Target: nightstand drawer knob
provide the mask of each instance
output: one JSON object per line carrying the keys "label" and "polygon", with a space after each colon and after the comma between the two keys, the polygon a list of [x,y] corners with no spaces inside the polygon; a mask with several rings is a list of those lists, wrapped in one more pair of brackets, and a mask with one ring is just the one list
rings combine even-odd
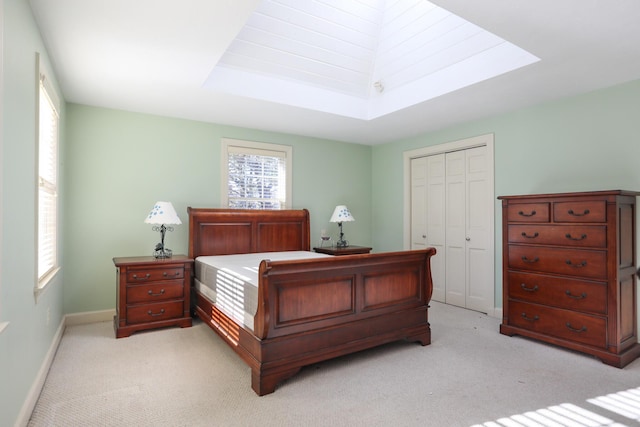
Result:
{"label": "nightstand drawer knob", "polygon": [[161,309],[159,313],[154,313],[150,310],[146,313],[149,315],[153,317],[160,316],[164,314],[165,312],[165,308]]}
{"label": "nightstand drawer knob", "polygon": [[[173,274],[176,276],[180,276],[180,271],[177,271]],[[169,275],[166,271],[164,273],[163,271],[163,276],[166,277],[170,276]]]}
{"label": "nightstand drawer knob", "polygon": [[153,296],[160,296],[164,294],[165,293],[165,289],[160,289],[162,290],[158,293],[153,293],[153,291],[151,290],[148,291],[148,295]]}
{"label": "nightstand drawer knob", "polygon": [[139,280],[146,280],[150,278],[152,274],[148,273],[143,277],[138,277],[137,274],[134,274],[133,277],[134,279]]}

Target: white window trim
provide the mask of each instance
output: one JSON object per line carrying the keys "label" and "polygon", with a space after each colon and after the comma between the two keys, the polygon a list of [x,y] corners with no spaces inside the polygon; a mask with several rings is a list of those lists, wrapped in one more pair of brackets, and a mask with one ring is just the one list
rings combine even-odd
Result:
{"label": "white window trim", "polygon": [[285,159],[287,173],[286,178],[286,192],[285,205],[282,209],[290,209],[292,206],[292,174],[293,170],[292,165],[292,155],[293,149],[291,146],[276,144],[225,138],[221,138],[222,153],[221,160],[221,206],[229,207],[228,188],[228,161],[229,147],[240,147],[249,150],[259,150],[285,152],[286,161]]}
{"label": "white window trim", "polygon": [[[39,254],[38,228],[39,226],[39,195],[40,191],[39,187],[40,183],[39,159],[40,121],[40,85],[41,81],[57,113],[60,114],[60,99],[54,87],[51,82],[51,74],[45,68],[40,58],[40,54],[36,51],[36,92],[37,96],[36,101],[36,130],[35,134],[36,144],[36,166],[35,171],[36,177],[35,200],[36,211],[35,226],[36,231],[35,236],[35,243],[36,253]],[[59,233],[60,221],[59,213],[60,207],[57,202],[56,207],[57,212],[56,217],[58,232],[58,236],[56,239],[56,265],[41,278],[39,276],[38,269],[39,255],[36,256],[35,261],[34,295],[36,302],[56,276],[61,269],[59,261],[60,253],[60,237]],[[56,182],[56,187],[59,192],[59,166],[60,164],[59,156],[57,156],[56,174],[58,175]],[[58,134],[57,149],[59,153],[60,141],[60,119],[58,125]]]}

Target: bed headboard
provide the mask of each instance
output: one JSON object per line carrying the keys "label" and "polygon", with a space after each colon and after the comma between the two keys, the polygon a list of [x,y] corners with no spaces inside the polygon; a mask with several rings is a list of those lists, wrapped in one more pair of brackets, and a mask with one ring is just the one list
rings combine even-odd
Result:
{"label": "bed headboard", "polygon": [[199,256],[295,250],[310,251],[310,219],[308,210],[252,210],[246,209],[196,208],[188,207],[189,223],[189,257],[194,258]]}

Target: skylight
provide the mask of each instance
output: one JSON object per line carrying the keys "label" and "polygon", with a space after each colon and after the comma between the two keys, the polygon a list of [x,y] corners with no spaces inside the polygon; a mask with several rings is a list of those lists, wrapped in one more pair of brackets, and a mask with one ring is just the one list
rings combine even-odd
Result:
{"label": "skylight", "polygon": [[371,120],[536,62],[538,58],[501,38],[425,0],[263,0],[213,69],[203,86],[213,90],[365,120]]}

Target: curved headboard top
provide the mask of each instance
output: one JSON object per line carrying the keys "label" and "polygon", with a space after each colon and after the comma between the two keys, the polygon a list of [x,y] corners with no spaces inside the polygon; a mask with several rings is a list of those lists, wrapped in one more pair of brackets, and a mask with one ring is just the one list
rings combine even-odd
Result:
{"label": "curved headboard top", "polygon": [[199,256],[301,250],[310,251],[310,218],[308,210],[266,210],[211,208],[196,208],[188,207],[189,223],[189,258],[195,258]]}

